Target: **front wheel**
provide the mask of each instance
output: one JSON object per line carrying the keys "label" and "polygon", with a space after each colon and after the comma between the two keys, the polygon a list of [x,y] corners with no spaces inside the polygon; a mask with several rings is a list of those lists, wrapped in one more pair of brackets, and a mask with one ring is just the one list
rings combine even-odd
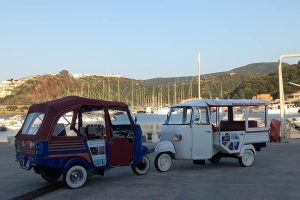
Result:
{"label": "front wheel", "polygon": [[69,169],[64,175],[64,182],[69,188],[74,189],[82,187],[85,183],[87,179],[87,172],[85,168],[79,165],[75,165],[70,168]]}
{"label": "front wheel", "polygon": [[246,149],[243,153],[241,157],[238,158],[239,160],[240,165],[244,167],[249,167],[253,165],[255,159],[255,155],[253,151],[249,149]]}
{"label": "front wheel", "polygon": [[169,170],[171,167],[172,163],[172,159],[170,155],[171,154],[165,153],[161,153],[159,154],[155,157],[155,161],[154,163],[157,170],[161,172],[165,172]]}
{"label": "front wheel", "polygon": [[138,175],[143,175],[147,174],[150,168],[150,161],[148,157],[147,156],[143,156],[142,159],[139,164],[133,165],[131,167],[133,172]]}

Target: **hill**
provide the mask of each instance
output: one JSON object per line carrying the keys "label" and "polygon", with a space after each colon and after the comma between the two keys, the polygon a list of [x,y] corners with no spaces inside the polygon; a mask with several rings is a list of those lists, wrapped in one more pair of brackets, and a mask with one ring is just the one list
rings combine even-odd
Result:
{"label": "hill", "polygon": [[[162,106],[175,104],[184,100],[198,97],[198,77],[194,76],[165,78],[160,78],[145,80],[138,80],[120,77],[108,77],[96,75],[83,76],[78,78],[71,76],[65,69],[61,73],[54,75],[42,75],[30,79],[14,89],[10,95],[0,99],[0,105],[29,105],[70,95],[75,95],[97,99],[114,100],[119,100],[125,102],[133,107],[152,106]],[[256,95],[262,93],[270,93],[274,98],[278,98],[278,74],[276,71],[276,63],[269,64],[263,63],[255,63],[225,72],[201,75],[201,96],[204,98],[251,98]],[[285,83],[290,82],[300,83],[300,64],[289,66],[287,64],[283,71]],[[284,87],[286,93],[297,91],[299,88],[289,84],[285,84]],[[267,73],[268,69],[272,73]]]}
{"label": "hill", "polygon": [[[267,63],[256,63],[250,64],[240,67],[231,70],[228,72],[234,72],[239,73],[243,72],[244,73],[263,74],[268,74],[274,72],[278,70],[278,62],[269,62]],[[282,67],[284,68],[289,66],[290,65],[286,63],[282,63]]]}
{"label": "hill", "polygon": [[[234,90],[229,94],[233,98],[250,98],[258,94],[264,93],[268,93],[272,95],[274,99],[275,98],[279,98],[278,86],[278,74],[277,72],[273,72],[265,75],[248,78],[238,84]],[[287,67],[286,66],[283,70],[283,74],[284,90],[286,94],[294,92],[299,91],[300,88],[296,86],[287,83],[289,82],[300,83],[300,63],[294,65]]]}
{"label": "hill", "polygon": [[[264,75],[274,72],[278,71],[278,62],[263,62],[261,63],[254,63],[250,64],[227,71],[201,75],[201,80],[204,79],[209,79],[213,77],[217,77],[229,75],[233,73],[242,74],[248,74],[249,76]],[[162,85],[173,84],[175,81],[179,83],[186,83],[191,80],[194,79],[198,79],[198,77],[196,76],[185,76],[187,77],[182,77],[162,78],[156,78],[144,80],[145,84],[148,85]],[[282,64],[283,68],[290,66],[288,65],[290,64],[285,63]]]}

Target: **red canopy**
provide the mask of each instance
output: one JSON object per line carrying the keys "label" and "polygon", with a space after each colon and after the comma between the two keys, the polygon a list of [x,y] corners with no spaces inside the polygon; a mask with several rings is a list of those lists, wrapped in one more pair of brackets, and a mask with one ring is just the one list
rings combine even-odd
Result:
{"label": "red canopy", "polygon": [[126,107],[128,106],[124,103],[115,101],[110,101],[100,100],[85,98],[77,96],[68,96],[62,98],[42,103],[32,105],[29,109],[29,113],[32,112],[44,112],[47,110],[51,112],[52,110],[52,112],[56,110],[58,114],[60,111],[65,110],[83,105],[90,105],[101,106],[109,108],[116,107],[120,108],[121,107]]}
{"label": "red canopy", "polygon": [[125,110],[128,108],[127,104],[121,102],[100,100],[86,98],[75,96],[68,96],[62,98],[30,106],[28,113],[37,112],[45,113],[42,125],[39,130],[38,132],[42,134],[37,134],[36,137],[41,138],[39,137],[44,138],[53,127],[53,126],[60,116],[66,112],[78,109],[82,106],[96,106],[106,108],[117,108],[121,110]]}

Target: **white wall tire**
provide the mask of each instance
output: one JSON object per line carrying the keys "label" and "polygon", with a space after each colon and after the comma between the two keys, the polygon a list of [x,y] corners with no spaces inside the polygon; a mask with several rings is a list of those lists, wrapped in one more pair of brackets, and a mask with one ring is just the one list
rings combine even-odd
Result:
{"label": "white wall tire", "polygon": [[255,155],[253,151],[249,149],[246,149],[243,153],[241,157],[239,157],[239,162],[241,166],[245,167],[249,167],[253,165],[255,159]]}
{"label": "white wall tire", "polygon": [[85,183],[87,179],[87,172],[85,168],[79,165],[75,165],[70,168],[69,169],[64,175],[64,181],[67,186],[72,189],[74,189],[82,187]]}
{"label": "white wall tire", "polygon": [[172,159],[169,153],[162,153],[158,154],[155,158],[155,162],[154,163],[157,170],[161,172],[165,172],[169,170],[171,167],[172,163]]}
{"label": "white wall tire", "polygon": [[133,172],[138,175],[143,175],[147,174],[150,168],[150,161],[148,157],[147,156],[143,156],[139,164],[135,165],[132,165],[131,167]]}

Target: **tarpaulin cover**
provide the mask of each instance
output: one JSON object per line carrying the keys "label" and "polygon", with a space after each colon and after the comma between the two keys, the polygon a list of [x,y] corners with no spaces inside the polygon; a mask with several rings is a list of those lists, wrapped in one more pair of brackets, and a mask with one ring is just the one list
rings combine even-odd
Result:
{"label": "tarpaulin cover", "polygon": [[274,119],[271,120],[270,129],[270,133],[271,141],[276,142],[280,142],[280,131],[281,121]]}

